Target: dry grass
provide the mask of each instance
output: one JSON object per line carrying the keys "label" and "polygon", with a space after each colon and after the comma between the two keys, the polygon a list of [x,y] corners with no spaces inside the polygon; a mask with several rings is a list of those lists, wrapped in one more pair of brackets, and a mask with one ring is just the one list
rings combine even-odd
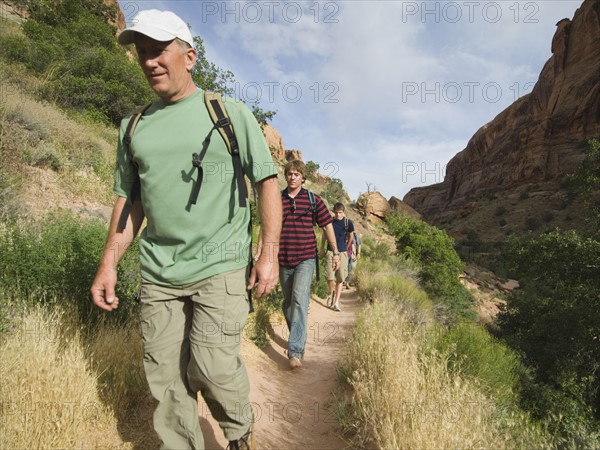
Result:
{"label": "dry grass", "polygon": [[149,389],[145,377],[142,362],[142,356],[143,352],[141,338],[134,324],[127,327],[118,327],[101,323],[93,333],[86,351],[89,356],[90,366],[98,378],[99,382],[99,389],[102,400],[111,407],[117,417],[123,417],[130,407],[137,404],[147,396]]}
{"label": "dry grass", "polygon": [[58,311],[49,313],[40,307],[25,314],[13,332],[3,334],[0,346],[0,395],[2,407],[2,417],[0,425],[0,448],[15,449],[39,448],[119,448],[121,444],[118,439],[109,439],[110,435],[116,437],[116,420],[112,411],[100,400],[98,382],[94,373],[90,371],[77,327],[65,314]]}
{"label": "dry grass", "polygon": [[497,409],[494,400],[483,395],[475,382],[449,372],[446,355],[427,349],[426,342],[436,330],[421,325],[417,326],[406,320],[402,306],[388,300],[380,299],[360,314],[345,356],[344,371],[348,373],[353,392],[350,410],[343,425],[354,435],[354,445],[359,448],[373,447],[381,449],[484,448],[545,448],[546,444],[540,433],[522,415],[505,413]]}
{"label": "dry grass", "polygon": [[[138,443],[148,442],[148,437],[136,436],[126,412],[148,401],[148,390],[141,365],[141,339],[133,327],[118,328],[101,323],[90,337],[83,338],[77,319],[59,310],[51,311],[39,307],[25,313],[12,331],[1,335],[0,350],[0,448],[12,449],[47,448],[129,448],[123,441]],[[144,423],[143,431],[148,434],[149,428]],[[151,411],[151,405],[143,409]]]}
{"label": "dry grass", "polygon": [[434,342],[445,333],[432,319],[432,311],[422,292],[411,278],[402,280],[390,265],[379,264],[377,272],[359,272],[359,290],[369,292],[371,303],[358,313],[356,325],[351,338],[348,342],[340,371],[350,386],[345,402],[338,401],[335,407],[343,427],[353,439],[353,448],[403,449],[464,448],[544,448],[549,446],[543,431],[531,423],[530,419],[516,408],[506,408],[499,399],[487,396],[477,380],[463,375],[460,370],[450,371],[448,361],[449,354],[434,350]]}
{"label": "dry grass", "polygon": [[421,343],[428,330],[402,320],[403,314],[394,303],[380,300],[367,309],[358,320],[356,328],[348,348],[346,360],[351,373],[351,383],[355,392],[352,404],[357,421],[354,425],[357,445],[363,447],[372,441],[381,449],[470,448],[484,444],[487,448],[502,448],[502,441],[495,436],[492,422],[493,404],[466,381],[449,374],[444,356],[433,352],[425,353]]}

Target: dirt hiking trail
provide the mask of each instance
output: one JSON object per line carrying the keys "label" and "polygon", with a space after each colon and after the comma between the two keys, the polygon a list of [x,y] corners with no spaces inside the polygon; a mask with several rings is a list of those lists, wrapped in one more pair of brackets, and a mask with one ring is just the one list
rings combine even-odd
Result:
{"label": "dirt hiking trail", "polygon": [[[286,353],[288,333],[285,321],[272,324],[273,330],[269,344],[262,350],[246,338],[242,343],[242,354],[247,368],[251,386],[250,399],[255,417],[254,428],[257,448],[261,450],[334,450],[347,448],[348,444],[342,437],[330,406],[331,392],[337,384],[337,370],[344,342],[349,336],[355,320],[355,312],[360,306],[354,289],[343,289],[341,296],[341,312],[335,312],[326,306],[325,300],[312,296],[308,318],[308,333],[304,360],[301,367],[292,371],[289,367]],[[199,406],[206,450],[223,450],[228,443],[201,398]]]}

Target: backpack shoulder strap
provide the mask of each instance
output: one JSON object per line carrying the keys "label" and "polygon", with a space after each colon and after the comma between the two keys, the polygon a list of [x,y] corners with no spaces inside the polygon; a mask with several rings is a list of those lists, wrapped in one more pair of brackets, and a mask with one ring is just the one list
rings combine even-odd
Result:
{"label": "backpack shoulder strap", "polygon": [[[312,214],[312,218],[313,226],[317,226],[317,213],[316,200],[313,191],[307,189],[307,192],[309,200],[309,208]],[[318,248],[318,241],[317,243],[315,254],[316,281],[319,282],[320,280],[319,251]]]}
{"label": "backpack shoulder strap", "polygon": [[[127,220],[131,210],[133,202],[140,196],[140,183],[136,165],[134,163],[135,176],[135,180],[120,216],[118,225],[119,229],[123,230],[126,228]],[[132,156],[130,147],[133,135],[138,124],[145,111],[153,104],[149,103],[135,109],[127,125],[123,141],[126,146],[126,150],[131,158]]]}
{"label": "backpack shoulder strap", "polygon": [[149,103],[139,107],[135,109],[128,123],[125,134],[123,139],[126,145],[129,147],[135,130],[142,116],[145,112],[153,103]]}
{"label": "backpack shoulder strap", "polygon": [[238,151],[238,146],[234,131],[223,102],[221,93],[209,91],[205,91],[204,96],[204,101],[212,121],[215,126],[221,135],[227,146],[229,152],[233,154],[234,151]]}
{"label": "backpack shoulder strap", "polygon": [[222,137],[233,160],[234,174],[237,180],[237,184],[239,192],[239,207],[245,207],[248,194],[244,178],[239,149],[233,126],[227,114],[222,98],[221,94],[217,92],[205,91],[204,96],[204,101],[214,126],[218,131]]}
{"label": "backpack shoulder strap", "polygon": [[313,225],[313,226],[317,224],[317,215],[316,200],[314,194],[311,190],[307,190],[309,201],[309,206],[312,213]]}

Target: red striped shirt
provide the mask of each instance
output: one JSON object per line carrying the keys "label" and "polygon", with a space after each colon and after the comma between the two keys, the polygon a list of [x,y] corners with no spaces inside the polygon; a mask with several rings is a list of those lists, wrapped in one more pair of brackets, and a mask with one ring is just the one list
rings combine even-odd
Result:
{"label": "red striped shirt", "polygon": [[[302,188],[295,198],[289,197],[287,188],[282,191],[283,215],[283,224],[280,242],[279,255],[279,264],[283,266],[295,266],[305,260],[315,257],[317,246],[316,238],[313,228],[313,214],[310,205],[308,193],[306,189]],[[321,198],[315,194],[316,212],[317,225],[322,228],[332,222],[332,217]]]}

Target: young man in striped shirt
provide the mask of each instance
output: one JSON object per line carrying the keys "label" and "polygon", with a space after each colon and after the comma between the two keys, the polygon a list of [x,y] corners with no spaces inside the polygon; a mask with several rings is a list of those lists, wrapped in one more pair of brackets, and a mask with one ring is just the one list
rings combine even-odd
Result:
{"label": "young man in striped shirt", "polygon": [[283,310],[289,331],[288,348],[289,365],[291,369],[300,367],[304,354],[307,332],[307,319],[311,284],[316,262],[317,243],[313,227],[313,215],[316,225],[322,228],[334,254],[332,265],[335,271],[339,267],[340,258],[332,225],[332,217],[319,195],[314,195],[314,205],[312,205],[308,190],[302,187],[306,177],[306,166],[301,160],[292,160],[285,165],[285,176],[288,187],[281,192],[283,207],[283,222],[279,252],[280,280],[284,295]]}

